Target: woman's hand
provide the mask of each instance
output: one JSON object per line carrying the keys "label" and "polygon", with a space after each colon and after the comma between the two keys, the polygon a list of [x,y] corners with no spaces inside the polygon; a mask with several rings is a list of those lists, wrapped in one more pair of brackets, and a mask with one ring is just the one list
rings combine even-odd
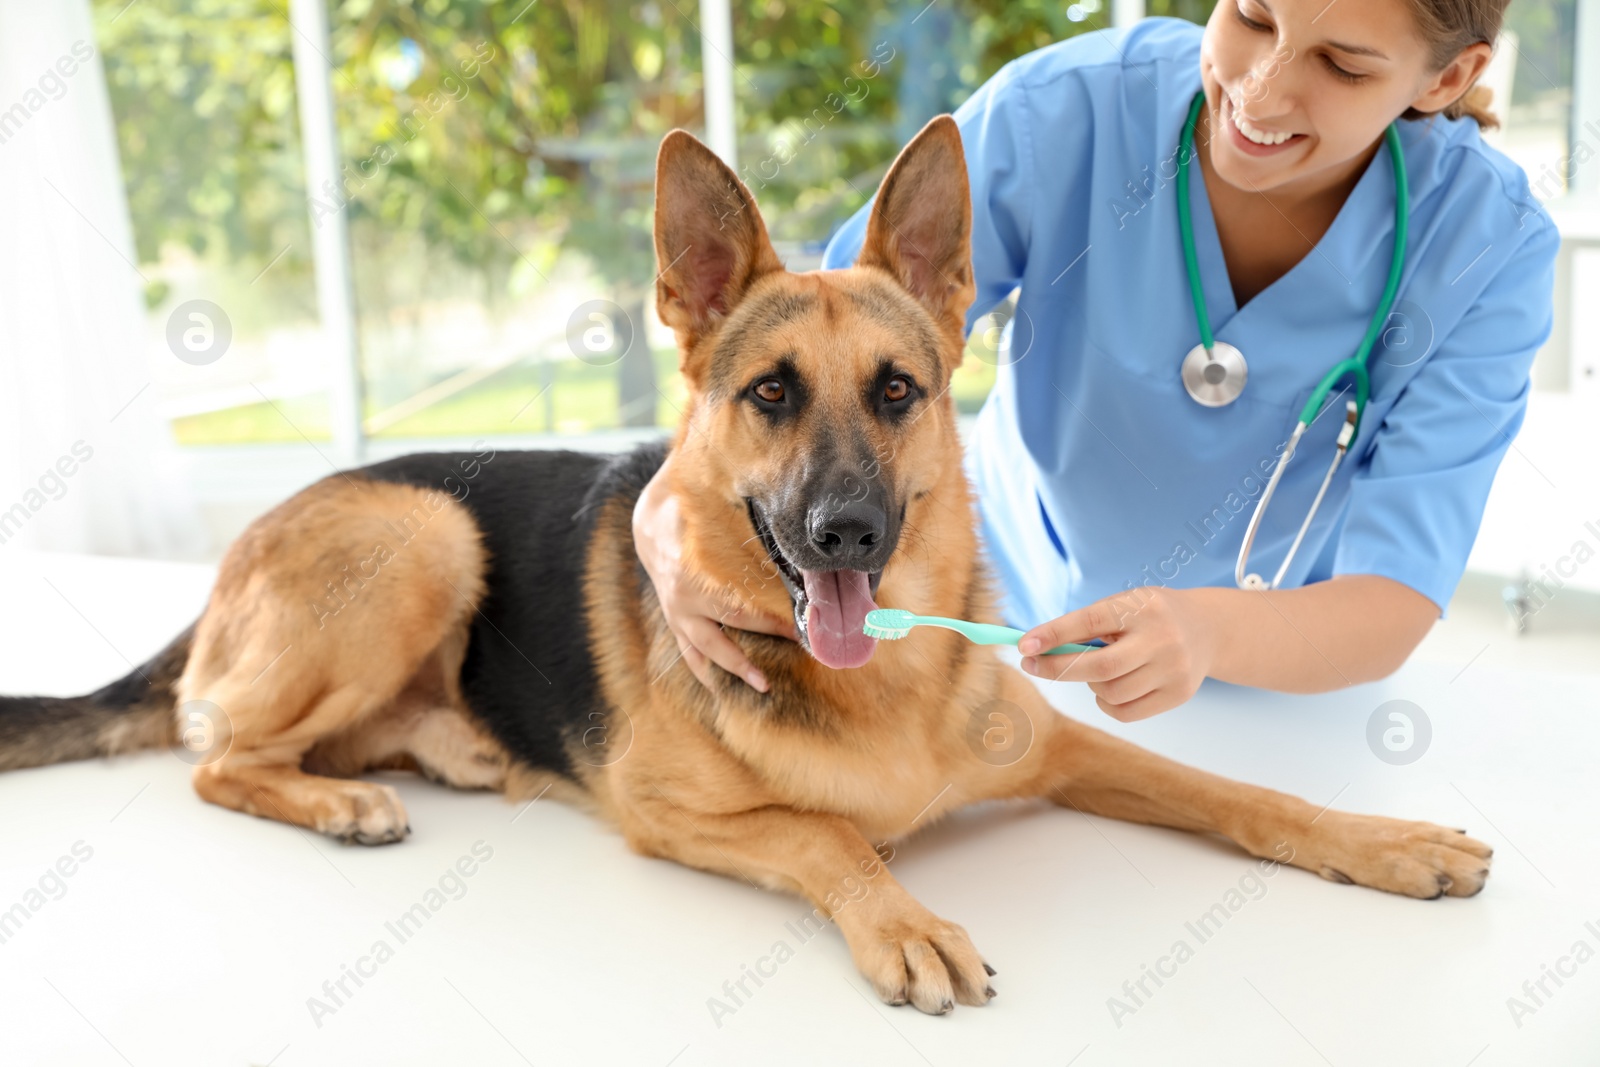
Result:
{"label": "woman's hand", "polygon": [[[1156,587],[1143,587],[1096,602],[1032,629],[1018,643],[1024,671],[1044,679],[1087,682],[1101,709],[1123,723],[1144,719],[1179,706],[1193,696],[1210,671],[1215,651],[1212,636],[1216,631],[1215,623],[1185,590]],[[1096,637],[1106,640],[1106,647],[1083,653],[1043,656],[1035,653],[1067,643],[1084,643]]]}
{"label": "woman's hand", "polygon": [[707,592],[681,565],[681,523],[676,499],[668,489],[666,472],[670,456],[638,497],[632,519],[633,537],[637,553],[652,582],[664,616],[688,667],[701,683],[711,688],[710,663],[714,663],[765,693],[769,687],[766,678],[723,631],[722,625],[799,640],[792,620],[778,620],[752,609],[735,598],[720,598]]}

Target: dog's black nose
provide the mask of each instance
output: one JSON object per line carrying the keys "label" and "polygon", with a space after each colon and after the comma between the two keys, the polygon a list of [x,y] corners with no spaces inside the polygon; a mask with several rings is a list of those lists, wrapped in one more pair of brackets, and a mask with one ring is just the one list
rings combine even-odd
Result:
{"label": "dog's black nose", "polygon": [[865,500],[825,501],[812,508],[808,518],[808,532],[815,548],[826,557],[842,567],[873,555],[882,543],[887,527],[886,513],[882,509]]}

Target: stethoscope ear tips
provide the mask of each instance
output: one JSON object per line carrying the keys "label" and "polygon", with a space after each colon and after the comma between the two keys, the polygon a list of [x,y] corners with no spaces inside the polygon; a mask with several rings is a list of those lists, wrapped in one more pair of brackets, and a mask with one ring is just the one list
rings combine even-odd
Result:
{"label": "stethoscope ear tips", "polygon": [[1271,587],[1260,575],[1252,573],[1245,576],[1240,584],[1240,588],[1247,591],[1265,591],[1270,589]]}

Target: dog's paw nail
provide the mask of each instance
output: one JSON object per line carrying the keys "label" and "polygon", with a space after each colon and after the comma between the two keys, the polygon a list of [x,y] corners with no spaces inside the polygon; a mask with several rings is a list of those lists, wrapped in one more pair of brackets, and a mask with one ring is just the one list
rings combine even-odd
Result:
{"label": "dog's paw nail", "polygon": [[992,977],[996,975],[997,971],[991,966],[985,962],[983,966],[987,974]]}
{"label": "dog's paw nail", "polygon": [[1324,866],[1319,873],[1324,879],[1341,884],[1354,884],[1352,879],[1342,872],[1331,867]]}
{"label": "dog's paw nail", "polygon": [[985,990],[986,995],[989,999],[993,999],[997,994],[996,990],[991,986],[987,986]]}
{"label": "dog's paw nail", "polygon": [[941,1015],[949,1013],[954,1010],[954,1002],[949,999],[945,999],[941,1004],[937,1014]]}

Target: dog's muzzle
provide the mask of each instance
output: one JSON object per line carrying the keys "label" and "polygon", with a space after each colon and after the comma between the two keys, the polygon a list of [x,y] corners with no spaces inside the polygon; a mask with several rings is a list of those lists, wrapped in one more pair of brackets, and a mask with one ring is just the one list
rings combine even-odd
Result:
{"label": "dog's muzzle", "polygon": [[850,500],[824,496],[825,503],[815,503],[804,511],[804,520],[789,524],[804,531],[802,544],[794,545],[795,538],[781,536],[763,508],[754,499],[745,498],[750,520],[789,594],[802,646],[823,665],[842,669],[862,666],[871,658],[877,642],[862,632],[866,614],[877,607],[875,600],[884,567],[894,548],[904,510],[891,522],[880,505],[870,499]]}

